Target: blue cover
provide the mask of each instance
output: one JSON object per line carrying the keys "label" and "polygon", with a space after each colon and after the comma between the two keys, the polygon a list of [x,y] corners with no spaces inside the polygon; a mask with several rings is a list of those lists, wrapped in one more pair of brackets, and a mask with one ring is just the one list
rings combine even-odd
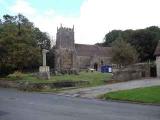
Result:
{"label": "blue cover", "polygon": [[101,65],[101,72],[104,73],[111,73],[112,71],[112,66],[107,65],[103,65],[102,67]]}

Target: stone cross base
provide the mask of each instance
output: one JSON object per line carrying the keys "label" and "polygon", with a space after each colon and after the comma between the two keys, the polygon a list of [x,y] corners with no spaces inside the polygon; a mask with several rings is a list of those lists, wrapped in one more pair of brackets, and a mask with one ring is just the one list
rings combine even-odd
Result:
{"label": "stone cross base", "polygon": [[39,78],[44,79],[50,79],[50,71],[49,66],[40,66],[39,69],[39,76],[38,74]]}
{"label": "stone cross base", "polygon": [[40,66],[39,68],[39,72],[50,72],[49,66]]}

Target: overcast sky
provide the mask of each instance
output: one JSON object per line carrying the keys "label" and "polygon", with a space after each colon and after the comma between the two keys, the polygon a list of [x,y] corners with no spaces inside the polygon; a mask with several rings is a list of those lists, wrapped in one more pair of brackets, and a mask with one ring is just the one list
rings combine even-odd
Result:
{"label": "overcast sky", "polygon": [[1,19],[4,14],[16,15],[17,13],[21,13],[34,23],[36,27],[39,27],[42,31],[47,32],[54,38],[55,38],[57,26],[64,25],[62,26],[70,27],[75,26],[75,39],[76,43],[90,44],[94,44],[98,42],[102,42],[105,34],[114,29],[119,29],[123,30],[128,29],[137,29],[144,28],[155,25],[160,27],[160,0],[0,0],[0,13]]}

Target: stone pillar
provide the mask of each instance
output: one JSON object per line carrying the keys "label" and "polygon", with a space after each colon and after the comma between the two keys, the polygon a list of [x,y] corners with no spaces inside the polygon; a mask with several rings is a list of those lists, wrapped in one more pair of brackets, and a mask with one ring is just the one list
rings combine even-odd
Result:
{"label": "stone pillar", "polygon": [[160,56],[157,56],[156,59],[156,65],[157,73],[157,77],[159,77],[160,79]]}
{"label": "stone pillar", "polygon": [[44,49],[42,50],[43,62],[43,66],[40,66],[39,69],[39,78],[44,79],[50,79],[50,71],[49,66],[46,66],[46,53],[49,51]]}
{"label": "stone pillar", "polygon": [[49,51],[44,49],[42,50],[43,62],[43,66],[46,66],[46,53]]}

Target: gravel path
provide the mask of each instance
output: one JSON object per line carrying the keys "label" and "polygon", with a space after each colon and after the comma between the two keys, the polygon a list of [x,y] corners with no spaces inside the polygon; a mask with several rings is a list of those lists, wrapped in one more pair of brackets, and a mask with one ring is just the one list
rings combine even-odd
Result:
{"label": "gravel path", "polygon": [[77,97],[75,96],[79,97],[90,98],[94,98],[99,95],[107,93],[113,91],[123,90],[137,88],[144,87],[155,86],[160,85],[160,79],[156,78],[147,78],[145,79],[140,80],[136,80],[125,82],[117,83],[105,85],[96,87],[84,88],[77,89],[64,91],[61,93],[59,94],[62,95],[70,96]]}

